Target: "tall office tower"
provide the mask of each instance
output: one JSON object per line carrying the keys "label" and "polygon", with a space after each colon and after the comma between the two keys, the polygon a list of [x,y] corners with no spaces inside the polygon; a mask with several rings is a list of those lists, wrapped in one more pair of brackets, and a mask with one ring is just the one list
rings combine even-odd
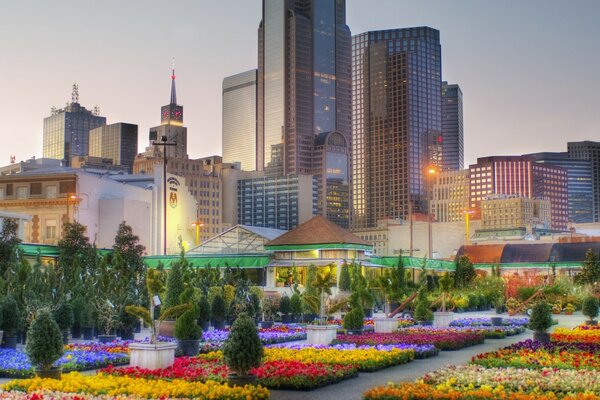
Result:
{"label": "tall office tower", "polygon": [[228,77],[223,80],[222,99],[222,150],[224,163],[234,163],[239,162],[241,170],[248,171],[256,170],[256,108],[257,97],[256,80],[257,70],[255,69]]}
{"label": "tall office tower", "polygon": [[424,175],[429,162],[440,165],[441,122],[441,49],[439,31],[426,27],[411,28],[368,32],[353,36],[352,80],[353,84],[353,207],[352,226],[356,229],[376,226],[378,220],[389,218],[407,219],[411,213],[427,213],[428,178]]}
{"label": "tall office tower", "polygon": [[600,141],[583,141],[581,142],[568,142],[568,151],[569,157],[579,159],[587,160],[590,161],[592,182],[593,220],[595,222],[600,222]]}
{"label": "tall office tower", "polygon": [[516,195],[529,198],[549,200],[551,205],[551,228],[559,230],[566,230],[568,221],[568,199],[567,172],[564,168],[550,164],[536,163],[534,157],[526,156],[491,156],[477,159],[477,163],[469,166],[470,186],[470,208],[477,211],[481,210],[481,202],[491,195]]}
{"label": "tall office tower", "polygon": [[442,222],[448,222],[463,221],[465,217],[465,213],[469,208],[469,169],[451,170],[443,171],[436,175],[432,187],[432,199],[430,207],[432,216],[435,221]]}
{"label": "tall office tower", "polygon": [[567,174],[569,221],[576,223],[584,223],[593,222],[593,206],[591,165],[589,160],[570,158],[568,152],[542,152],[526,155],[534,157],[537,163],[559,166],[567,170]]}
{"label": "tall office tower", "polygon": [[293,174],[298,175],[316,175],[318,182],[318,212],[342,227],[348,228],[347,212],[350,196],[349,186],[350,178],[351,121],[351,34],[346,22],[346,9],[345,0],[263,0],[263,18],[259,27],[258,61],[257,170],[266,170],[270,176]]}
{"label": "tall office tower", "polygon": [[59,109],[52,108],[52,115],[44,119],[43,138],[43,157],[55,159],[64,160],[69,163],[72,156],[84,156],[88,155],[89,147],[89,131],[95,128],[106,124],[106,118],[99,115],[99,111],[96,106],[92,112],[79,104],[79,92],[78,85],[74,83],[72,94],[71,102],[66,104],[65,108]]}
{"label": "tall office tower", "polygon": [[124,123],[117,123],[106,125],[90,130],[89,137],[90,135],[89,156],[112,159],[113,164],[127,166],[129,172],[132,173],[134,159],[137,153],[138,143],[138,126],[134,124]]}
{"label": "tall office tower", "polygon": [[463,105],[463,94],[458,84],[448,84],[445,80],[442,84],[442,168],[445,170],[463,170],[464,160]]}

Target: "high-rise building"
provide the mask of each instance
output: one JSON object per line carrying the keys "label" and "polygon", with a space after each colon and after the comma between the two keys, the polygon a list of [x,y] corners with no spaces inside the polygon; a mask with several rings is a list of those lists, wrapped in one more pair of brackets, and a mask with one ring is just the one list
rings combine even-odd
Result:
{"label": "high-rise building", "polygon": [[438,174],[436,174],[432,189],[432,197],[430,213],[432,215],[432,219],[438,222],[448,222],[463,221],[465,217],[465,213],[469,208],[469,169],[464,169],[456,171],[452,170],[443,171]]}
{"label": "high-rise building", "polygon": [[580,142],[567,142],[569,157],[586,160],[590,162],[592,182],[593,222],[600,222],[600,141],[582,141]]}
{"label": "high-rise building", "polygon": [[567,173],[569,221],[575,223],[584,223],[593,222],[593,206],[591,166],[589,160],[570,158],[568,152],[541,152],[527,155],[534,157],[537,163],[549,164],[559,166],[566,169]]}
{"label": "high-rise building", "polygon": [[514,195],[490,195],[481,202],[481,213],[482,229],[498,230],[505,229],[526,228],[549,229],[551,224],[551,205],[549,200],[535,199]]}
{"label": "high-rise building", "polygon": [[[347,228],[349,221],[344,215],[344,207],[349,201],[351,130],[351,40],[350,31],[346,23],[346,9],[345,0],[263,0],[263,16],[259,29],[257,89],[258,93],[257,134],[257,169],[268,170],[269,176],[298,175],[318,175],[318,212],[339,225]],[[340,202],[340,196],[346,196]]]}
{"label": "high-rise building", "polygon": [[97,107],[92,111],[85,108],[79,102],[79,96],[78,85],[74,83],[71,102],[66,104],[65,108],[56,110],[53,106],[51,116],[44,118],[43,139],[43,158],[49,158],[63,160],[68,164],[72,156],[84,156],[88,155],[89,147],[89,132],[90,130],[106,124],[106,118],[99,115]]}
{"label": "high-rise building", "polygon": [[249,171],[256,170],[256,126],[257,122],[256,117],[257,104],[256,89],[256,80],[257,70],[255,69],[228,77],[223,79],[222,100],[222,146],[224,163],[240,163],[240,170]]}
{"label": "high-rise building", "polygon": [[427,213],[427,189],[426,166],[431,163],[441,166],[441,49],[439,31],[428,27],[412,28],[366,32],[352,37],[353,55],[352,61],[353,103],[352,225],[354,229],[373,227],[382,219],[407,219],[411,213]]}
{"label": "high-rise building", "polygon": [[89,156],[111,159],[114,165],[120,165],[127,166],[129,172],[132,172],[134,159],[137,154],[138,140],[138,126],[134,124],[124,123],[117,123],[106,125],[90,130],[89,137],[90,135]]}
{"label": "high-rise building", "polygon": [[470,174],[470,208],[477,211],[481,210],[481,202],[491,195],[516,195],[529,198],[549,200],[551,205],[551,228],[559,230],[567,229],[568,217],[568,199],[567,172],[564,168],[550,164],[536,163],[534,157],[528,156],[491,156],[477,159],[477,163],[469,166]]}
{"label": "high-rise building", "polygon": [[459,170],[463,169],[464,163],[463,102],[463,94],[458,84],[449,84],[445,80],[442,84],[442,168],[445,170]]}

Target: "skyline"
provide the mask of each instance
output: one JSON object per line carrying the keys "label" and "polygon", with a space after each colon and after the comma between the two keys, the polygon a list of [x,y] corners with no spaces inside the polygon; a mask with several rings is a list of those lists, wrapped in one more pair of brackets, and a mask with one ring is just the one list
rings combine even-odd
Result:
{"label": "skyline", "polygon": [[[51,106],[62,107],[69,99],[73,82],[79,83],[81,104],[89,109],[98,104],[108,124],[122,122],[139,124],[138,152],[147,145],[148,129],[160,122],[160,107],[169,102],[171,58],[175,57],[179,101],[186,109],[184,124],[189,129],[188,147],[191,158],[221,154],[221,87],[223,78],[257,67],[257,31],[261,16],[261,1],[225,1],[206,7],[193,1],[181,1],[169,6],[172,12],[166,12],[164,3],[136,1],[124,3],[109,1],[94,5],[73,1],[50,4],[40,1],[23,4],[16,2],[5,5],[0,21],[0,49],[5,56],[0,62],[0,87],[4,88],[0,107],[7,132],[18,132],[20,140],[0,150],[0,165],[8,164],[10,155],[15,153],[17,161],[41,156],[43,118],[49,116]],[[465,167],[479,157],[549,151],[566,151],[566,141],[600,140],[600,83],[593,72],[600,70],[600,29],[593,18],[600,13],[600,2],[579,1],[577,11],[557,1],[491,3],[426,1],[415,4],[385,0],[376,3],[360,0],[347,0],[347,21],[353,35],[372,30],[427,26],[440,30],[442,49],[442,80],[460,85],[464,95],[465,143]],[[499,137],[507,138],[500,143],[491,141]],[[537,12],[538,20],[528,16]]]}

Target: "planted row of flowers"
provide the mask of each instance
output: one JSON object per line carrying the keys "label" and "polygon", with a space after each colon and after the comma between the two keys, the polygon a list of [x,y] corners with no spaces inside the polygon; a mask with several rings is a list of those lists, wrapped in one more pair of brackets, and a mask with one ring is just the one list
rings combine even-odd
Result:
{"label": "planted row of flowers", "polygon": [[[289,325],[276,325],[270,328],[262,328],[258,330],[259,336],[263,344],[270,344],[283,343],[293,341],[304,340],[307,336],[305,328],[294,324]],[[229,335],[229,330],[212,330],[203,333],[203,337],[200,347],[202,353],[219,350]]]}
{"label": "planted row of flowers", "polygon": [[574,329],[556,328],[551,335],[551,340],[555,342],[564,342],[595,343],[600,344],[600,326],[581,326]]}
{"label": "planted row of flowers", "polygon": [[[492,318],[488,317],[472,317],[470,318],[462,318],[453,320],[450,324],[450,326],[459,327],[469,327],[488,326],[492,326]],[[521,326],[526,327],[529,322],[529,318],[525,317],[515,317],[511,318],[502,318],[502,326]]]}
{"label": "planted row of flowers", "polygon": [[115,397],[116,396],[134,396],[138,398],[152,399],[165,398],[193,398],[197,399],[226,400],[269,399],[269,393],[267,389],[261,386],[229,387],[228,385],[212,381],[201,382],[176,379],[169,381],[100,374],[93,376],[84,376],[75,372],[64,375],[61,380],[34,378],[30,379],[14,380],[2,386],[4,391],[18,391],[30,393],[44,390],[65,393],[74,393],[86,395]]}
{"label": "planted row of flowers", "polygon": [[364,350],[375,349],[381,351],[389,351],[394,348],[401,349],[407,349],[415,351],[415,359],[423,359],[438,355],[439,351],[434,345],[424,344],[426,345],[404,344],[380,345],[372,346],[368,345],[344,344],[337,344],[328,346],[322,345],[313,345],[301,343],[287,343],[285,344],[281,344],[271,345],[271,347],[287,348],[297,350],[307,348],[324,349],[331,348],[339,350]]}

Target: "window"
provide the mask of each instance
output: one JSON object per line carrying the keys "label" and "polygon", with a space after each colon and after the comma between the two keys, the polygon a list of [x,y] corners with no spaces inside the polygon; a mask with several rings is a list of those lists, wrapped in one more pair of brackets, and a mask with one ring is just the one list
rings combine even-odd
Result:
{"label": "window", "polygon": [[0,200],[4,200],[5,196],[5,188],[0,188]]}
{"label": "window", "polygon": [[45,238],[48,239],[55,239],[57,234],[57,221],[53,219],[50,219],[45,221],[45,226],[46,224],[45,231]]}
{"label": "window", "polygon": [[76,188],[75,187],[75,182],[73,181],[61,181],[60,184],[60,193],[63,194],[74,193]]}
{"label": "window", "polygon": [[13,184],[7,184],[6,187],[6,191],[5,195],[8,197],[9,196],[13,196]]}
{"label": "window", "polygon": [[42,186],[41,182],[36,182],[38,183],[30,183],[30,194],[33,196],[40,196],[42,193]]}
{"label": "window", "polygon": [[57,187],[55,186],[47,186],[46,189],[46,198],[56,198],[57,196]]}
{"label": "window", "polygon": [[17,199],[26,199],[28,196],[28,188],[26,187],[17,187],[16,193]]}

